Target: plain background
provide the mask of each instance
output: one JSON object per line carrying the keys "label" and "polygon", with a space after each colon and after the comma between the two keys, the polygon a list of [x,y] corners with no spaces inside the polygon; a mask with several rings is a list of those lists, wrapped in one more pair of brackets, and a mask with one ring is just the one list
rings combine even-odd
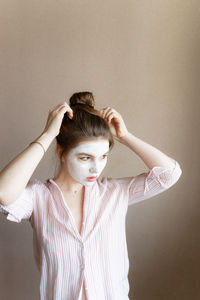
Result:
{"label": "plain background", "polygon": [[[95,97],[97,110],[109,105],[120,112],[130,132],[177,160],[181,166],[183,173],[178,182],[168,190],[152,198],[129,207],[127,215],[127,240],[130,264],[129,274],[130,300],[177,300],[200,299],[200,271],[200,240],[199,229],[200,221],[199,142],[200,42],[200,7],[199,0],[105,0],[54,0],[0,0],[0,135],[1,139],[0,156],[0,167],[2,168],[40,134],[44,128],[49,110],[68,99],[74,92],[91,91]],[[26,220],[18,224],[7,220],[5,216],[0,215],[0,282],[1,300],[32,300],[39,299],[39,273],[34,262],[32,246],[32,228]],[[132,176],[148,171],[147,166],[134,152],[116,141],[103,176],[117,177]],[[57,162],[54,140],[32,177],[43,181],[53,176]]]}

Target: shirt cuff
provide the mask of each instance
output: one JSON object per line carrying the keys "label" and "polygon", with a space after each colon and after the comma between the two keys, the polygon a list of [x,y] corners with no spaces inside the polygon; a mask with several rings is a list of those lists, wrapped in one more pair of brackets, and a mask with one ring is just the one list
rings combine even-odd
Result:
{"label": "shirt cuff", "polygon": [[174,166],[173,168],[169,168],[157,166],[153,167],[150,171],[148,176],[146,180],[145,191],[146,192],[150,190],[151,190],[151,183],[153,183],[152,179],[156,179],[160,185],[163,189],[167,189],[176,183],[179,179],[182,173],[182,172],[181,168],[179,164],[176,160],[172,159],[174,162]]}

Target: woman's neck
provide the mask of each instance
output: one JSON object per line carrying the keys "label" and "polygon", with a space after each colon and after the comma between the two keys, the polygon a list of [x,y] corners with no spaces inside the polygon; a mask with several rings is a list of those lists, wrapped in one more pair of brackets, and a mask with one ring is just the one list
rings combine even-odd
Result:
{"label": "woman's neck", "polygon": [[63,172],[59,172],[59,173],[53,180],[56,182],[63,192],[63,193],[70,194],[75,196],[83,191],[85,187],[80,183],[76,181],[68,174]]}

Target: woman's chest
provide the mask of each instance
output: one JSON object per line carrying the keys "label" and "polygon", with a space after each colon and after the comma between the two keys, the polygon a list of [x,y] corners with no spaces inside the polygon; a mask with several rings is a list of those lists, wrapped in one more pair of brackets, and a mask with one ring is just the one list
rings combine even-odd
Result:
{"label": "woman's chest", "polygon": [[71,248],[78,246],[76,245],[78,234],[78,232],[81,237],[82,228],[83,210],[81,205],[75,205],[68,202],[65,206],[53,205],[49,205],[45,211],[43,217],[43,221],[40,227],[40,231],[36,230],[38,235],[42,237],[42,243],[46,251],[51,251],[51,256],[55,258],[55,261],[59,251],[61,257],[67,253],[71,255],[76,255],[75,251],[71,254]]}
{"label": "woman's chest", "polygon": [[73,199],[73,201],[69,201],[67,196],[64,196],[64,199],[66,203],[70,213],[71,214],[76,227],[80,235],[81,233],[81,231],[83,219],[83,204],[84,200],[83,197],[78,197]]}
{"label": "woman's chest", "polygon": [[70,208],[70,212],[72,216],[76,227],[79,233],[80,235],[81,233],[82,224],[83,216],[83,210],[81,208],[77,207],[77,208],[72,207],[68,207]]}

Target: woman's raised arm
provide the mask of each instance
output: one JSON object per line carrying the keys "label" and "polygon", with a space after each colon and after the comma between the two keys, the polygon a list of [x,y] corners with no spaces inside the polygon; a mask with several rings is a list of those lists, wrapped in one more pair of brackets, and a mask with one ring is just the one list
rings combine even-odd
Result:
{"label": "woman's raised arm", "polygon": [[8,205],[15,201],[23,191],[31,177],[34,171],[38,165],[44,155],[43,146],[46,151],[55,137],[59,134],[61,124],[65,113],[68,112],[69,117],[73,118],[73,111],[65,101],[64,103],[57,106],[52,110],[49,113],[45,128],[40,136],[33,141],[38,142],[42,144],[42,146],[37,143],[32,143],[24,150],[20,153],[5,166],[0,172],[0,205]]}
{"label": "woman's raised arm", "polygon": [[142,140],[130,133],[126,127],[125,123],[120,113],[114,109],[110,107],[106,107],[100,111],[100,115],[106,120],[114,137],[120,142],[128,147],[132,150],[142,159],[149,169],[151,169],[156,166],[164,167],[173,169],[175,166],[174,160],[156,148]]}

